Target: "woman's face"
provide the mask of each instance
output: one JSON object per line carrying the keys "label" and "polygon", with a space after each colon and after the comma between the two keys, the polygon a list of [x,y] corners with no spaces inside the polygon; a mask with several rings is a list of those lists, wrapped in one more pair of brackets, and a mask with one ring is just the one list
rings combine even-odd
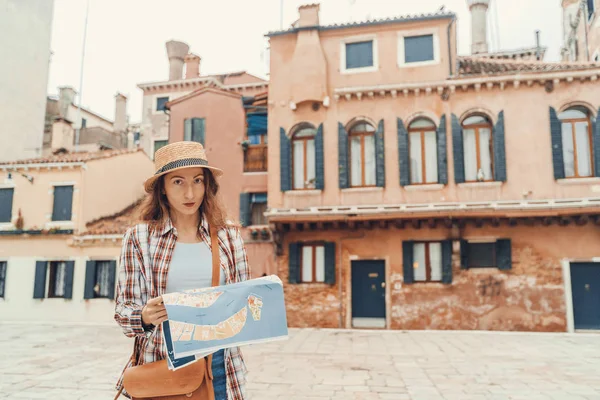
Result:
{"label": "woman's face", "polygon": [[198,168],[186,168],[171,172],[164,177],[164,184],[165,192],[171,210],[183,215],[194,215],[198,210],[203,200],[205,192],[204,168],[196,167]]}

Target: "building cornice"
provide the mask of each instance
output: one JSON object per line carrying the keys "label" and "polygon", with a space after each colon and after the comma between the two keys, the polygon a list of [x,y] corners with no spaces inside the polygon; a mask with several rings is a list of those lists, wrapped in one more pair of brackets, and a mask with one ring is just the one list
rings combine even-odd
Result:
{"label": "building cornice", "polygon": [[138,84],[138,88],[139,88],[145,91],[175,89],[193,90],[195,88],[205,85],[213,85],[217,88],[228,91],[242,90],[248,88],[253,88],[268,87],[269,81],[239,84],[225,85],[214,77],[200,77],[200,78],[176,80],[177,81],[167,81],[146,83]]}
{"label": "building cornice", "polygon": [[7,171],[26,170],[59,169],[57,170],[66,169],[73,169],[77,167],[85,168],[86,164],[85,162],[57,162],[55,163],[34,163],[14,164],[10,164],[0,165],[0,171],[6,172]]}
{"label": "building cornice", "polygon": [[554,72],[510,74],[498,76],[468,77],[460,77],[439,81],[384,85],[345,87],[334,89],[334,98],[337,102],[342,99],[348,100],[391,96],[392,97],[413,95],[417,96],[433,94],[443,95],[448,93],[452,94],[459,90],[466,92],[471,88],[477,92],[484,90],[497,90],[502,91],[509,87],[517,89],[523,86],[531,87],[535,84],[539,84],[547,90],[553,89],[560,84],[570,84],[576,82],[584,83],[596,82],[600,74],[600,68],[579,71],[566,71]]}

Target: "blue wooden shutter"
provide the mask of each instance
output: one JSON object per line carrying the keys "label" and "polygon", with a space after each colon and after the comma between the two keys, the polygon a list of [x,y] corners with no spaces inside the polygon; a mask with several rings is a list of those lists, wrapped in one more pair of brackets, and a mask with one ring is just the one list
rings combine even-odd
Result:
{"label": "blue wooden shutter", "polygon": [[41,299],[45,298],[46,288],[47,265],[48,265],[46,261],[37,261],[36,265],[34,287],[33,299]]}
{"label": "blue wooden shutter", "polygon": [[498,119],[493,132],[494,169],[494,175],[495,181],[506,182],[507,178],[507,172],[505,146],[505,134],[504,111],[501,111],[498,116]]}
{"label": "blue wooden shutter", "polygon": [[465,240],[461,240],[460,247],[461,265],[461,269],[468,269],[468,242]]}
{"label": "blue wooden shutter", "polygon": [[452,129],[453,151],[454,160],[455,182],[457,183],[461,183],[465,182],[465,176],[463,138],[462,126],[461,126],[457,116],[453,114],[452,117]]}
{"label": "blue wooden shutter", "polygon": [[74,261],[67,261],[65,267],[65,283],[64,298],[67,299],[72,299],[73,284],[74,276]]}
{"label": "blue wooden shutter", "polygon": [[86,261],[86,273],[85,278],[84,295],[84,299],[92,299],[95,297],[94,292],[94,288],[96,281],[96,261]]}
{"label": "blue wooden shutter", "polygon": [[192,119],[185,119],[184,122],[184,141],[191,141],[192,139]]}
{"label": "blue wooden shutter", "polygon": [[289,278],[288,280],[290,284],[300,283],[301,281],[300,272],[301,274],[300,257],[300,252],[301,246],[297,243],[290,243],[289,248]]}
{"label": "blue wooden shutter", "polygon": [[251,225],[251,200],[250,202],[251,194],[249,193],[240,193],[240,221],[242,226],[245,227]]}
{"label": "blue wooden shutter", "polygon": [[410,165],[409,142],[409,138],[408,133],[401,118],[397,118],[398,149],[399,162],[400,184],[401,186],[405,186],[410,185]]}
{"label": "blue wooden shutter", "polygon": [[344,127],[341,123],[338,123],[338,152],[339,186],[340,189],[349,188],[349,184],[348,151],[348,135]]}
{"label": "blue wooden shutter", "polygon": [[438,172],[438,182],[445,185],[448,183],[447,162],[447,147],[446,124],[446,116],[442,115],[439,126],[437,130],[437,150]]}
{"label": "blue wooden shutter", "polygon": [[192,121],[192,141],[200,143],[204,146],[205,146],[205,119],[203,118],[193,118]]}
{"label": "blue wooden shutter", "polygon": [[52,221],[71,221],[72,217],[73,188],[74,186],[54,186],[54,201],[53,208]]}
{"label": "blue wooden shutter", "polygon": [[453,276],[452,271],[452,240],[447,240],[442,242],[442,283],[448,284],[452,283]]}
{"label": "blue wooden shutter", "polygon": [[413,254],[413,248],[414,242],[410,241],[406,241],[402,243],[403,255],[403,265],[404,283],[409,284],[414,283],[414,277]]}
{"label": "blue wooden shutter", "polygon": [[5,223],[10,223],[12,219],[12,212],[14,192],[14,188],[7,188],[5,189],[0,189],[0,222]]}
{"label": "blue wooden shutter", "polygon": [[599,110],[596,119],[592,122],[593,146],[594,162],[595,176],[600,177],[600,108]]}
{"label": "blue wooden shutter", "polygon": [[563,155],[562,140],[562,126],[561,122],[558,118],[556,110],[551,106],[549,110],[550,118],[550,130],[552,146],[553,165],[554,171],[554,176],[556,180],[565,178],[565,172]]}
{"label": "blue wooden shutter", "polygon": [[497,263],[498,269],[503,270],[512,270],[512,262],[511,239],[503,239],[496,242],[496,249]]}
{"label": "blue wooden shutter", "polygon": [[291,190],[291,146],[290,139],[288,138],[284,129],[280,127],[280,181],[281,191],[283,192]]}
{"label": "blue wooden shutter", "polygon": [[336,281],[336,259],[335,255],[336,245],[334,242],[326,242],[324,248],[325,246],[325,283],[334,285]]}
{"label": "blue wooden shutter", "polygon": [[111,260],[109,266],[109,275],[108,286],[109,284],[108,293],[108,297],[112,300],[116,299],[115,298],[116,276],[116,267],[117,263],[115,260]]}
{"label": "blue wooden shutter", "polygon": [[315,139],[315,162],[316,180],[315,185],[316,189],[320,190],[324,190],[324,154],[323,131],[323,124],[321,123],[318,128]]}
{"label": "blue wooden shutter", "polygon": [[378,127],[375,133],[375,145],[376,167],[376,186],[381,187],[385,187],[385,157],[384,134],[384,123],[383,119],[379,121]]}

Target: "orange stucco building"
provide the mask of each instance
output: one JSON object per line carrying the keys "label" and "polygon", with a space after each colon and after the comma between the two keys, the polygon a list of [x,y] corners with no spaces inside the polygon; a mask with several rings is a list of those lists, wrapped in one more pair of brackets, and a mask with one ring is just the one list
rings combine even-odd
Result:
{"label": "orange stucco building", "polygon": [[269,33],[271,69],[268,98],[269,179],[267,217],[277,246],[277,273],[284,279],[289,322],[292,326],[371,327],[394,329],[478,329],[560,331],[600,328],[598,284],[589,285],[600,280],[600,215],[600,133],[598,119],[600,65],[591,63],[545,63],[542,50],[509,57],[488,52],[486,38],[487,0],[470,0],[473,43],[471,56],[457,55],[455,14],[448,12],[328,26],[319,24],[319,5],[300,6],[298,21],[289,30]]}

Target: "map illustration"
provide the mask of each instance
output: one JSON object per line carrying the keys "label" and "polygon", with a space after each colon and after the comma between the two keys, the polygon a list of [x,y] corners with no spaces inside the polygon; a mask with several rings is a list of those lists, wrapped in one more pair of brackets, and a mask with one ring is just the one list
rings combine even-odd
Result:
{"label": "map illustration", "polygon": [[170,331],[165,336],[169,350],[172,349],[174,360],[184,357],[210,353],[223,348],[255,343],[286,339],[288,334],[282,283],[277,276],[273,275],[229,285],[170,293],[162,296],[168,316],[168,323],[164,327]]}

